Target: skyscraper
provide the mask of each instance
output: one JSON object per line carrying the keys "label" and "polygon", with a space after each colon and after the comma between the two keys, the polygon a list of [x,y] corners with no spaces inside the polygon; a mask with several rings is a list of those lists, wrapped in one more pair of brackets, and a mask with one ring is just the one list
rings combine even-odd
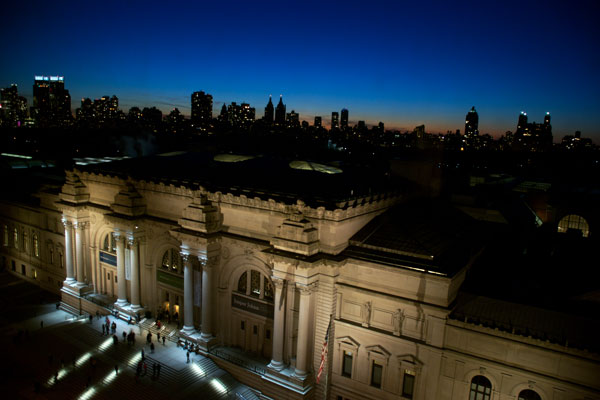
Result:
{"label": "skyscraper", "polygon": [[297,127],[300,125],[299,118],[299,114],[292,110],[291,112],[287,114],[286,118],[288,126],[293,127]]}
{"label": "skyscraper", "polygon": [[212,119],[212,114],[213,100],[212,95],[205,93],[202,91],[192,93],[191,98],[191,122],[194,127],[199,127],[207,125]]}
{"label": "skyscraper", "polygon": [[331,129],[338,129],[339,127],[339,113],[337,112],[332,112],[331,123]]}
{"label": "skyscraper", "polygon": [[275,123],[279,125],[284,125],[286,121],[286,106],[283,104],[282,99],[282,95],[280,95],[280,100],[276,108],[275,113]]}
{"label": "skyscraper", "polygon": [[348,128],[348,122],[349,114],[348,110],[344,108],[344,109],[341,110],[341,116],[340,125],[343,130],[347,128]]}
{"label": "skyscraper", "polygon": [[550,112],[547,112],[544,118],[544,126],[549,127],[550,125],[551,118],[550,116]]}
{"label": "skyscraper", "polygon": [[322,126],[322,120],[321,116],[315,116],[314,121],[314,127],[317,128],[321,128]]}
{"label": "skyscraper", "polygon": [[272,101],[272,97],[273,96],[269,95],[269,101],[266,107],[265,108],[263,120],[269,125],[273,123],[274,115],[274,107]]}
{"label": "skyscraper", "polygon": [[33,116],[38,124],[43,127],[50,126],[62,126],[68,124],[72,120],[71,107],[71,98],[68,90],[64,89],[64,77],[60,76],[35,76],[33,88]]}
{"label": "skyscraper", "polygon": [[20,127],[24,122],[27,117],[27,101],[24,96],[19,96],[17,86],[16,84],[12,84],[9,88],[0,89],[0,125],[7,127]]}
{"label": "skyscraper", "polygon": [[518,119],[518,123],[517,127],[516,134],[520,134],[524,133],[527,129],[528,122],[527,113],[523,111],[521,111],[521,112]]}
{"label": "skyscraper", "polygon": [[479,135],[478,126],[478,115],[476,111],[474,105],[466,115],[465,130],[465,138],[469,139],[473,138]]}

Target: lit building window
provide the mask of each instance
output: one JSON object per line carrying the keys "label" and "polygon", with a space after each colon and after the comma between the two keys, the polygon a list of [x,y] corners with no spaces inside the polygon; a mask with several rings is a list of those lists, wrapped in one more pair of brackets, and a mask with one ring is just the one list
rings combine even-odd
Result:
{"label": "lit building window", "polygon": [[471,384],[469,400],[491,400],[491,388],[492,386],[490,381],[484,376],[479,375],[472,378]]}
{"label": "lit building window", "polygon": [[172,272],[183,273],[183,265],[181,257],[177,249],[168,249],[164,254],[162,260],[162,266],[163,268]]}
{"label": "lit building window", "polygon": [[254,295],[260,296],[261,291],[260,290],[260,279],[261,275],[259,271],[253,270],[251,270],[251,294]]}
{"label": "lit building window", "polygon": [[405,370],[403,378],[402,395],[404,398],[411,399],[413,398],[414,390],[415,376],[414,372],[409,370]]}
{"label": "lit building window", "polygon": [[541,400],[541,396],[533,390],[527,389],[525,390],[524,390],[519,393],[518,400]]}
{"label": "lit building window", "polygon": [[104,238],[102,248],[103,251],[108,252],[114,254],[116,254],[116,241],[112,233],[108,233]]}
{"label": "lit building window", "polygon": [[560,220],[558,226],[558,233],[579,232],[582,236],[587,238],[589,235],[589,226],[586,220],[582,216],[571,214],[567,215]]}
{"label": "lit building window", "polygon": [[343,353],[342,370],[342,374],[343,376],[351,378],[352,376],[353,354],[351,351],[344,351]]}
{"label": "lit building window", "polygon": [[382,378],[383,366],[379,364],[375,361],[372,362],[371,377],[371,386],[378,388],[381,388],[382,380]]}

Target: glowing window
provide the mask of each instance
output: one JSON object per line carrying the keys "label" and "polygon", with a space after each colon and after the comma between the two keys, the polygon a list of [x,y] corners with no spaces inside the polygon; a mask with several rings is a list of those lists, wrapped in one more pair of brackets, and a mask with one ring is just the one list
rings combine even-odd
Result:
{"label": "glowing window", "polygon": [[490,381],[484,376],[479,375],[472,378],[471,384],[469,400],[491,400],[491,388],[492,386]]}
{"label": "glowing window", "polygon": [[183,273],[182,262],[181,257],[177,249],[168,249],[164,254],[162,260],[162,266],[163,268],[173,272]]}
{"label": "glowing window", "polygon": [[264,298],[266,299],[273,300],[273,287],[265,275],[264,277]]}
{"label": "glowing window", "polygon": [[261,275],[259,271],[253,270],[251,272],[251,294],[254,295],[260,295],[260,279]]}
{"label": "glowing window", "polygon": [[111,253],[116,254],[116,241],[112,233],[108,233],[104,238],[102,246],[102,250]]}
{"label": "glowing window", "polygon": [[579,232],[584,237],[589,237],[589,226],[586,220],[582,216],[571,214],[567,215],[561,219],[558,225],[558,232],[562,233],[573,232]]}

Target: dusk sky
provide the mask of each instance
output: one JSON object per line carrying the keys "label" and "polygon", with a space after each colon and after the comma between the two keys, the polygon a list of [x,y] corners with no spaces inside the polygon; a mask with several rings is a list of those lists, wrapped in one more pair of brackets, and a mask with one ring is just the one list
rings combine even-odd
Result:
{"label": "dusk sky", "polygon": [[525,110],[532,121],[542,122],[546,110],[551,113],[555,141],[576,130],[600,143],[600,30],[598,1],[520,2],[492,1],[423,3],[398,1],[292,2],[281,0],[277,2],[141,2],[119,1],[36,2],[10,1],[3,5],[3,39],[1,43],[0,84],[3,88],[15,82],[31,104],[33,75],[62,75],[71,94],[73,111],[80,106],[80,98],[116,94],[124,111],[133,106],[155,105],[166,113],[175,107],[189,115],[191,92],[201,90],[213,95],[215,113],[224,102],[249,102],[261,117],[270,93],[276,102],[282,93],[289,112],[293,109],[312,124],[314,115],[322,115],[327,125],[332,111],[349,108],[351,124],[362,118],[372,125],[382,120],[387,128],[410,129],[424,123],[428,132],[464,131],[464,116],[474,104],[479,114],[480,132],[499,136],[508,130],[515,131],[519,111]]}

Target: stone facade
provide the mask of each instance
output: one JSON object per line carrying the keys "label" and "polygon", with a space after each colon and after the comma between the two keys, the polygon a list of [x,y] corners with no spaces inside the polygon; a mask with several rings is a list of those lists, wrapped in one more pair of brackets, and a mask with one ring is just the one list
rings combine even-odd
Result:
{"label": "stone facade", "polygon": [[[177,317],[182,329],[179,335],[198,344],[208,355],[215,346],[237,347],[266,360],[264,371],[248,371],[225,362],[219,364],[267,398],[396,399],[469,399],[473,378],[482,375],[492,384],[488,399],[516,399],[523,389],[534,390],[543,400],[600,399],[600,356],[447,318],[471,261],[450,275],[394,266],[344,255],[350,239],[375,217],[403,201],[401,196],[375,195],[358,200],[340,202],[337,209],[312,208],[300,201],[287,203],[270,199],[210,191],[193,183],[179,186],[73,169],[67,172],[67,180],[60,192],[40,191],[38,206],[6,202],[2,204],[3,263],[8,270],[53,291],[61,290],[64,301],[97,292],[115,300],[114,306],[124,315],[142,319],[144,315]],[[317,384],[316,377],[328,328],[329,338],[323,372]]]}

